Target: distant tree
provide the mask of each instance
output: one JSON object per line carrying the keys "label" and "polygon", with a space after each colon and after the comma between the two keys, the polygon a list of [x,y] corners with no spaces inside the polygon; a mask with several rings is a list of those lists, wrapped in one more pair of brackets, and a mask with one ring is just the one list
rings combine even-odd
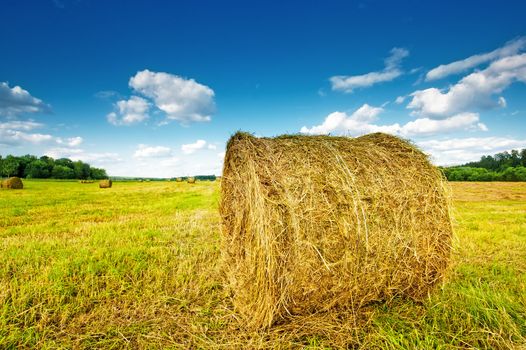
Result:
{"label": "distant tree", "polygon": [[18,171],[18,166],[19,168],[20,163],[17,158],[11,155],[9,155],[3,160],[2,165],[2,176],[9,177],[16,175],[17,175]]}
{"label": "distant tree", "polygon": [[57,165],[60,165],[65,166],[69,168],[74,169],[74,162],[71,160],[67,158],[61,158],[56,160],[53,162]]}
{"label": "distant tree", "polygon": [[6,177],[15,176],[31,178],[50,178],[71,179],[75,178],[82,179],[86,179],[90,178],[99,179],[107,178],[106,170],[92,167],[89,164],[78,161],[74,162],[66,158],[62,158],[55,160],[48,156],[43,156],[39,158],[32,155],[17,156],[7,155],[5,158],[0,155],[0,176]]}
{"label": "distant tree", "polygon": [[108,178],[106,171],[106,170],[98,168],[91,167],[90,170],[90,176],[88,176],[92,179],[104,179]]}
{"label": "distant tree", "polygon": [[88,179],[90,175],[90,165],[86,164],[81,161],[78,161],[74,162],[74,169],[75,177],[79,179]]}
{"label": "distant tree", "polygon": [[75,178],[75,171],[72,169],[66,166],[56,164],[53,168],[52,173],[52,177],[58,179],[71,179]]}
{"label": "distant tree", "polygon": [[526,167],[526,149],[522,149],[521,153],[520,151],[521,159],[521,165],[524,167]]}
{"label": "distant tree", "polygon": [[25,177],[32,178],[49,178],[51,174],[49,170],[48,164],[45,161],[38,159],[27,166],[25,170]]}

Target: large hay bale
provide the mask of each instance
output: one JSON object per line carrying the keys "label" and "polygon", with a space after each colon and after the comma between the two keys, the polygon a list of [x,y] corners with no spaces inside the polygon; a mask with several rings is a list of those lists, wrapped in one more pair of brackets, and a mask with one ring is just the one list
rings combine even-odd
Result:
{"label": "large hay bale", "polygon": [[222,241],[225,267],[236,309],[245,316],[248,327],[266,327],[291,315],[302,315],[338,307],[357,309],[364,304],[401,295],[421,300],[441,280],[449,262],[452,234],[446,186],[442,176],[422,152],[409,143],[396,137],[378,133],[355,138],[322,136],[283,136],[275,138],[257,138],[245,133],[237,133],[228,142],[221,184]]}
{"label": "large hay bale", "polygon": [[18,177],[11,177],[7,179],[2,181],[1,183],[1,187],[3,188],[10,189],[23,189],[23,184],[22,180]]}
{"label": "large hay bale", "polygon": [[188,177],[187,179],[187,183],[194,184],[196,183],[196,181],[195,177]]}
{"label": "large hay bale", "polygon": [[99,183],[99,188],[111,188],[112,186],[112,180],[110,179],[104,179],[106,180],[101,180]]}

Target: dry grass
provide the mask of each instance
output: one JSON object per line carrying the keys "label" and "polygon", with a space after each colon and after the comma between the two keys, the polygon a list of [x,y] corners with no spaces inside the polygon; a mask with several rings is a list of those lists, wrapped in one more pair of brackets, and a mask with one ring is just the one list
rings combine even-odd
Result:
{"label": "dry grass", "polygon": [[[153,182],[146,186],[138,182],[114,182],[112,190],[101,191],[95,186],[80,186],[75,182],[27,180],[24,191],[3,191],[0,195],[0,349],[319,349],[521,349],[526,343],[526,200],[512,198],[517,194],[526,194],[526,184],[481,183],[477,184],[453,183],[455,237],[451,269],[444,283],[421,302],[416,303],[404,297],[362,307],[359,317],[343,309],[311,315],[294,317],[287,323],[259,331],[247,331],[235,310],[221,271],[220,219],[218,214],[219,184],[205,181],[191,186],[178,186],[165,182]],[[486,193],[496,193],[498,200],[488,199]]]}
{"label": "dry grass", "polygon": [[293,316],[323,313],[336,307],[356,314],[363,305],[400,296],[422,300],[442,278],[449,261],[452,231],[447,198],[441,173],[430,164],[425,155],[410,144],[398,138],[384,134],[373,134],[354,139],[342,137],[312,136],[287,136],[275,138],[257,138],[245,133],[237,133],[228,143],[223,174],[221,211],[223,220],[223,242],[226,271],[236,307],[249,327],[268,327],[277,322],[282,323]]}

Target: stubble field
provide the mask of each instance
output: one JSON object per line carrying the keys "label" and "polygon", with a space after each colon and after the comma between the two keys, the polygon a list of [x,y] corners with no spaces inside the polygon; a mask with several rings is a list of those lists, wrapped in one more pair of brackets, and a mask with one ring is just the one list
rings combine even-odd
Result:
{"label": "stubble field", "polygon": [[526,347],[526,183],[452,183],[455,238],[451,267],[446,281],[422,304],[399,298],[367,306],[358,315],[342,310],[300,318],[293,318],[287,323],[260,332],[246,331],[232,308],[221,272],[220,225],[218,210],[220,184],[216,182],[200,182],[194,185],[172,182],[116,182],[111,189],[99,189],[98,184],[52,181],[25,181],[25,190],[0,190],[0,348],[226,348],[335,348],[430,349],[481,348],[512,349]]}

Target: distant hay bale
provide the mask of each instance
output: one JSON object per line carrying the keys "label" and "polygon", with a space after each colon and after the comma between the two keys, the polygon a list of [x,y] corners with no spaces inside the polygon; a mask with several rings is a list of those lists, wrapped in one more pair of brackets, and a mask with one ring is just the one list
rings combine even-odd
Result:
{"label": "distant hay bale", "polygon": [[195,177],[188,177],[187,179],[187,183],[193,184],[197,182],[196,181]]}
{"label": "distant hay bale", "polygon": [[322,136],[283,136],[275,138],[257,138],[245,133],[237,133],[228,142],[221,184],[222,240],[225,270],[234,299],[234,306],[245,319],[249,328],[267,327],[292,315],[303,315],[335,308],[349,308],[355,311],[364,304],[397,296],[405,296],[419,300],[425,297],[442,278],[449,263],[452,234],[446,185],[439,170],[430,164],[426,156],[411,144],[396,137],[378,133],[355,138]]}
{"label": "distant hay bale", "polygon": [[80,180],[79,182],[82,184],[87,184],[94,183],[94,181],[92,180]]}
{"label": "distant hay bale", "polygon": [[178,177],[174,180],[177,182],[181,182],[184,180],[180,177]]}
{"label": "distant hay bale", "polygon": [[112,186],[112,180],[110,179],[104,179],[106,180],[101,180],[99,183],[99,188],[111,188]]}
{"label": "distant hay bale", "polygon": [[7,179],[2,181],[1,183],[1,187],[3,188],[10,189],[23,189],[23,184],[22,180],[18,177],[11,177]]}

